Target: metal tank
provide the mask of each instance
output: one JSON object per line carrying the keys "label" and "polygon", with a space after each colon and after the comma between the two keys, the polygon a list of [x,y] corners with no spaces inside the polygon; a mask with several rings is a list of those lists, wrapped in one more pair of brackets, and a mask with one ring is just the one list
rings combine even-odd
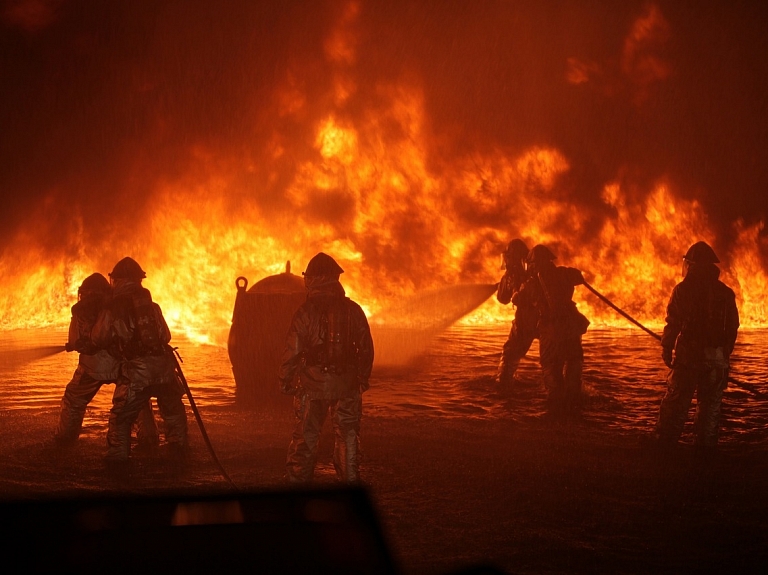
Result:
{"label": "metal tank", "polygon": [[236,386],[236,405],[247,408],[266,407],[290,407],[291,398],[280,393],[277,374],[285,340],[293,315],[306,298],[306,291],[303,278],[290,272],[290,262],[286,262],[286,272],[263,278],[248,289],[248,279],[241,276],[236,279],[237,292],[228,342],[228,351]]}

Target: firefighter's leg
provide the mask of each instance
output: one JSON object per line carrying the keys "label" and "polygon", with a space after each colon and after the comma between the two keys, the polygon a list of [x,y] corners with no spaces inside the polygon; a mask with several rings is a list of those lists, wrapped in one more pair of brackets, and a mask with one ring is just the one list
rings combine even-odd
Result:
{"label": "firefighter's leg", "polygon": [[513,381],[515,372],[519,363],[519,359],[515,363],[513,350],[516,344],[517,332],[515,323],[513,322],[507,339],[503,346],[498,368],[497,380],[500,385],[510,385]]}
{"label": "firefighter's leg", "polygon": [[159,444],[159,434],[157,425],[155,419],[151,398],[150,398],[140,411],[136,423],[137,433],[136,433],[139,446],[145,448],[156,448]]}
{"label": "firefighter's leg", "polygon": [[335,435],[334,456],[334,465],[338,478],[342,481],[348,483],[355,483],[359,481],[360,448],[359,443],[360,422],[362,413],[362,394],[358,392],[354,397],[339,399],[331,408]]}
{"label": "firefighter's leg", "polygon": [[566,345],[566,359],[564,369],[564,378],[565,398],[566,407],[572,409],[576,409],[581,406],[582,393],[583,350],[580,337],[569,340]]}
{"label": "firefighter's leg", "polygon": [[113,396],[113,406],[110,412],[107,440],[108,445],[107,458],[111,460],[123,460],[127,461],[130,453],[131,428],[136,419],[141,408],[146,402],[149,395],[148,388],[137,390],[124,380],[119,380]]}
{"label": "firefighter's leg", "polygon": [[78,366],[71,380],[66,387],[61,403],[61,410],[55,434],[56,443],[65,444],[73,442],[79,437],[86,408],[104,382],[90,377],[82,366]]}
{"label": "firefighter's leg", "polygon": [[549,359],[551,360],[542,362],[542,371],[544,383],[547,393],[547,403],[549,408],[553,410],[557,410],[566,406],[566,388],[563,374],[564,366],[564,361],[561,359]]}
{"label": "firefighter's leg", "polygon": [[721,368],[704,371],[698,385],[696,417],[694,425],[696,445],[704,447],[713,447],[717,445],[719,437],[720,410],[724,391],[727,385],[727,370]]}
{"label": "firefighter's leg", "polygon": [[507,385],[513,383],[515,375],[521,360],[526,354],[530,348],[535,337],[533,333],[524,333],[518,326],[516,321],[513,322],[509,335],[503,347],[498,369],[497,381],[502,385]]}
{"label": "firefighter's leg", "polygon": [[287,479],[291,482],[306,482],[312,480],[317,457],[317,452],[321,430],[328,410],[328,402],[317,399],[309,399],[306,395],[302,394],[294,398],[294,409],[296,417],[296,422],[288,452],[286,464]]}
{"label": "firefighter's leg", "polygon": [[182,392],[179,386],[175,383],[157,385],[152,387],[151,394],[156,397],[159,411],[164,424],[166,442],[178,451],[182,451],[187,448],[188,438],[188,424],[187,420],[186,409],[182,400]]}
{"label": "firefighter's leg", "polygon": [[666,394],[662,400],[655,432],[660,443],[670,445],[676,444],[682,433],[696,387],[696,371],[679,365],[671,370],[668,377]]}
{"label": "firefighter's leg", "polygon": [[546,331],[542,331],[540,338],[540,361],[544,383],[547,393],[547,399],[548,409],[556,411],[565,406],[566,391],[564,374],[565,362],[565,356],[562,343],[550,330]]}

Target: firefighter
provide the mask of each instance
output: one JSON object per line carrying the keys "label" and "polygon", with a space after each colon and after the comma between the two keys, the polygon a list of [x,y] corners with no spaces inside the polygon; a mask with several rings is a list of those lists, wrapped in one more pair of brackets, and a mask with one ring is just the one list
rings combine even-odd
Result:
{"label": "firefighter", "polygon": [[556,414],[572,412],[580,406],[581,396],[581,382],[583,359],[582,336],[587,330],[590,321],[579,312],[573,299],[574,287],[584,283],[582,272],[574,268],[554,265],[555,256],[546,246],[537,245],[529,252],[526,261],[529,276],[520,293],[532,301],[538,317],[538,333],[540,348],[540,363],[548,396],[547,400],[550,411]]}
{"label": "firefighter", "polygon": [[368,389],[374,356],[373,343],[367,319],[361,307],[346,296],[339,279],[343,270],[332,257],[320,252],[310,260],[303,274],[308,297],[294,315],[287,335],[279,373],[280,388],[283,393],[293,395],[296,423],[288,451],[286,467],[288,482],[307,482],[313,478],[321,429],[329,412],[333,423],[335,439],[333,461],[337,476],[343,483],[358,483],[360,458],[359,437],[362,409],[362,393]]}
{"label": "firefighter", "polygon": [[503,346],[502,353],[498,369],[497,382],[502,385],[508,385],[512,383],[521,359],[525,356],[537,336],[536,332],[538,317],[537,312],[530,300],[521,289],[527,278],[525,263],[529,251],[525,243],[520,239],[513,239],[502,254],[503,260],[502,268],[505,272],[498,285],[496,297],[499,302],[505,305],[512,303],[515,307],[515,316],[507,339]]}
{"label": "firefighter", "polygon": [[714,448],[718,441],[720,408],[723,394],[727,384],[730,359],[737,337],[739,318],[734,291],[719,280],[720,270],[716,264],[720,262],[714,251],[707,243],[701,241],[692,245],[683,258],[682,281],[674,287],[667,308],[666,322],[661,340],[663,362],[670,370],[667,380],[667,391],[661,403],[658,419],[653,437],[659,445],[667,448],[676,445],[682,433],[694,393],[697,399],[694,427],[694,443],[703,451]]}
{"label": "firefighter", "polygon": [[[86,408],[103,384],[116,383],[119,371],[119,361],[103,349],[96,346],[91,339],[91,331],[99,313],[108,302],[111,296],[111,287],[108,280],[100,273],[93,273],[84,280],[78,290],[78,301],[71,309],[72,316],[69,328],[66,350],[79,352],[78,366],[71,380],[67,385],[61,401],[61,410],[54,438],[57,445],[64,447],[72,445],[79,437]],[[151,405],[148,401],[140,412],[138,434],[139,445],[150,449],[158,444],[158,436]]]}
{"label": "firefighter", "polygon": [[165,438],[174,456],[183,457],[187,444],[187,423],[185,407],[182,401],[183,390],[175,371],[175,364],[169,344],[171,335],[160,308],[152,299],[149,291],[141,285],[146,274],[139,264],[129,256],[119,261],[109,275],[113,291],[112,300],[99,315],[92,333],[93,341],[110,352],[120,363],[120,370],[109,420],[107,461],[112,462],[127,462],[130,451],[130,430],[141,408],[151,396],[156,398],[159,411],[165,425]]}

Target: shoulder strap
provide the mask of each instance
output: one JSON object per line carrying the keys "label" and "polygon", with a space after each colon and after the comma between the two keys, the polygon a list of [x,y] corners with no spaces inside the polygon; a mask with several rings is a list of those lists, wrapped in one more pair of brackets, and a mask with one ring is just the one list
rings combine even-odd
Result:
{"label": "shoulder strap", "polygon": [[131,299],[133,306],[133,313],[136,324],[134,334],[134,339],[139,342],[144,351],[153,351],[162,348],[162,343],[160,338],[160,334],[155,315],[154,305],[149,290],[144,288],[140,288],[133,293]]}

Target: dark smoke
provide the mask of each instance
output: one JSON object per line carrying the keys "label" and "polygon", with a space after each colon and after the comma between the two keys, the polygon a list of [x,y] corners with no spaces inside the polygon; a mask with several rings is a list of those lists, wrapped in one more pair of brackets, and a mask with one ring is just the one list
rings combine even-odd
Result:
{"label": "dark smoke", "polygon": [[[377,104],[379,84],[406,79],[423,88],[430,130],[439,144],[428,152],[436,170],[450,165],[453,158],[496,148],[519,152],[535,144],[560,149],[572,167],[556,190],[564,201],[590,208],[601,218],[599,194],[606,182],[619,180],[642,196],[659,179],[672,182],[679,194],[700,199],[720,237],[727,239],[737,218],[750,223],[768,219],[768,166],[763,157],[768,145],[768,9],[760,2],[634,1],[612,3],[542,0],[526,2],[361,1],[359,15],[349,26],[356,36],[357,58],[347,69],[358,81],[358,92],[337,112],[352,116]],[[284,193],[300,162],[313,156],[312,129],[332,105],[328,97],[334,68],[323,55],[323,45],[348,8],[349,2],[272,1],[264,2],[45,0],[5,0],[0,6],[0,247],[33,217],[46,223],[35,235],[53,257],[72,248],[67,238],[82,225],[87,242],[101,242],[146,219],[147,201],[159,184],[199,170],[201,152],[213,162],[241,161],[231,202],[255,202],[267,213],[280,213],[289,205]],[[342,232],[353,208],[341,193],[309,208],[307,217],[328,221]],[[292,85],[306,98],[301,116],[280,115],[274,91]],[[263,159],[277,132],[287,153],[268,164]],[[387,269],[412,256],[414,269],[424,261],[403,251],[393,254]],[[488,214],[468,214],[466,225],[487,223]],[[370,246],[373,256],[388,257],[378,246]],[[429,238],[414,235],[413,243],[429,242]],[[417,232],[406,224],[403,234]]]}

